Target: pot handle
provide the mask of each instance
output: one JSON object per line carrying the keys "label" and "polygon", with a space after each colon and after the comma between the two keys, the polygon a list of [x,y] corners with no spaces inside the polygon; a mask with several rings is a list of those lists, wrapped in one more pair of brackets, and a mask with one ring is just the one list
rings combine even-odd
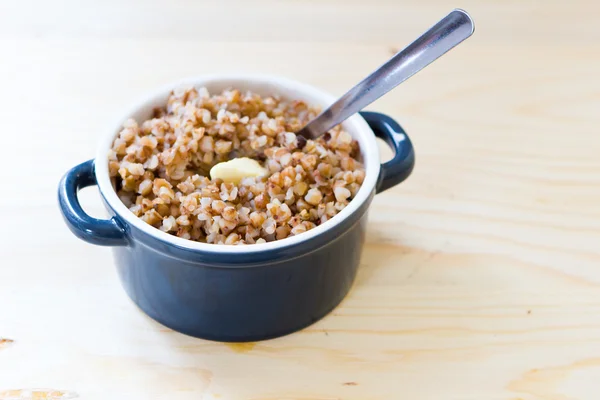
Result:
{"label": "pot handle", "polygon": [[360,114],[365,120],[373,131],[376,136],[382,139],[394,150],[395,154],[391,160],[381,165],[381,169],[376,187],[376,192],[380,193],[404,181],[412,172],[415,161],[414,149],[408,136],[400,125],[392,118],[384,114],[373,112],[360,112]]}
{"label": "pot handle", "polygon": [[76,166],[67,172],[60,181],[58,191],[58,196],[59,204],[63,217],[69,228],[76,236],[85,241],[93,244],[107,246],[124,246],[128,245],[128,241],[125,231],[114,217],[107,220],[102,220],[91,217],[82,209],[78,199],[78,191],[83,188],[97,184],[94,172],[94,160],[89,160]]}

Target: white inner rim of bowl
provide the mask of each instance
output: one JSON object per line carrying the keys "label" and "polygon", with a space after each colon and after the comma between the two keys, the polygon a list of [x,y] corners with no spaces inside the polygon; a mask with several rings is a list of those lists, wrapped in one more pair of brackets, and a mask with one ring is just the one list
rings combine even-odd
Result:
{"label": "white inner rim of bowl", "polygon": [[205,86],[211,94],[229,88],[234,88],[243,91],[250,90],[263,96],[277,94],[287,99],[297,99],[306,101],[310,106],[318,106],[324,108],[335,101],[336,97],[311,86],[285,78],[268,75],[237,75],[208,75],[182,80],[165,86],[151,93],[109,127],[99,146],[95,161],[95,172],[99,190],[113,210],[127,223],[153,237],[181,248],[213,253],[253,253],[277,249],[294,245],[311,239],[336,226],[353,213],[367,200],[376,183],[380,170],[379,151],[374,134],[363,118],[357,114],[349,118],[342,124],[343,128],[359,142],[362,160],[366,171],[366,177],[357,194],[345,208],[332,218],[320,225],[299,235],[261,244],[229,245],[210,244],[181,238],[164,232],[146,223],[130,211],[119,199],[112,185],[109,173],[107,156],[114,139],[122,128],[122,124],[129,118],[135,118],[139,124],[151,116],[153,107],[164,106],[171,91],[178,87],[197,87]]}

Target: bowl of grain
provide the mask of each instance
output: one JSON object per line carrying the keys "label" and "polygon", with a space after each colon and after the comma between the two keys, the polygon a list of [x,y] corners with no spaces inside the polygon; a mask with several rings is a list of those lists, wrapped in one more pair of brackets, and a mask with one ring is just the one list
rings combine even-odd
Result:
{"label": "bowl of grain", "polygon": [[[89,243],[111,247],[122,285],[135,304],[153,319],[170,328],[191,336],[220,341],[255,341],[281,336],[304,328],[326,315],[344,298],[353,283],[361,257],[372,196],[404,181],[413,172],[414,154],[410,140],[400,126],[388,116],[373,111],[356,114],[314,141],[294,134],[336,98],[313,86],[285,78],[259,75],[215,75],[183,80],[155,90],[117,118],[102,137],[95,158],[77,165],[65,174],[58,189],[59,204],[66,224],[75,235]],[[107,219],[96,219],[86,214],[77,199],[79,189],[97,184],[107,212]],[[395,152],[393,159],[381,165],[376,137],[384,139]],[[213,171],[241,159],[254,163],[220,176]]]}

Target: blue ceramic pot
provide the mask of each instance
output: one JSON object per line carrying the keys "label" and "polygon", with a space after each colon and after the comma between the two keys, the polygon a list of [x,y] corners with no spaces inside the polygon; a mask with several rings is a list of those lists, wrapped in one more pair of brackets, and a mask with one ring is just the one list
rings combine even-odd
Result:
{"label": "blue ceramic pot", "polygon": [[[128,295],[144,312],[157,321],[179,332],[206,339],[237,342],[262,340],[291,333],[309,325],[326,315],[344,298],[353,283],[360,260],[365,237],[368,210],[374,195],[400,183],[410,175],[414,164],[414,153],[410,140],[401,127],[389,117],[379,113],[363,112],[344,121],[344,128],[358,140],[366,172],[366,178],[358,193],[348,206],[332,219],[303,234],[270,243],[235,246],[200,243],[175,237],[146,224],[130,212],[118,198],[108,172],[107,152],[122,123],[128,118],[144,119],[150,117],[153,107],[163,104],[173,88],[180,85],[206,86],[210,91],[233,87],[265,94],[278,93],[283,96],[303,99],[314,105],[325,106],[334,101],[334,97],[310,86],[282,78],[255,76],[206,76],[170,85],[152,94],[120,118],[106,135],[95,159],[87,161],[68,171],[60,182],[58,194],[60,207],[67,225],[76,236],[90,243],[112,247],[119,276]],[[107,220],[93,219],[82,210],[77,197],[78,189],[97,184],[109,215]],[[384,139],[396,152],[392,161],[380,164],[376,137]]]}

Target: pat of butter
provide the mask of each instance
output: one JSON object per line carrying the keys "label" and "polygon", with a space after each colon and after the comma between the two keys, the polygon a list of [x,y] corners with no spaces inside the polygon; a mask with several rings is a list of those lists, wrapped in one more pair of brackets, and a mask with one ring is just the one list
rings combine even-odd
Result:
{"label": "pat of butter", "polygon": [[211,179],[221,179],[225,182],[237,184],[244,178],[253,177],[259,177],[265,175],[267,171],[256,160],[244,157],[240,158],[235,158],[229,161],[219,163],[213,166],[210,171]]}

